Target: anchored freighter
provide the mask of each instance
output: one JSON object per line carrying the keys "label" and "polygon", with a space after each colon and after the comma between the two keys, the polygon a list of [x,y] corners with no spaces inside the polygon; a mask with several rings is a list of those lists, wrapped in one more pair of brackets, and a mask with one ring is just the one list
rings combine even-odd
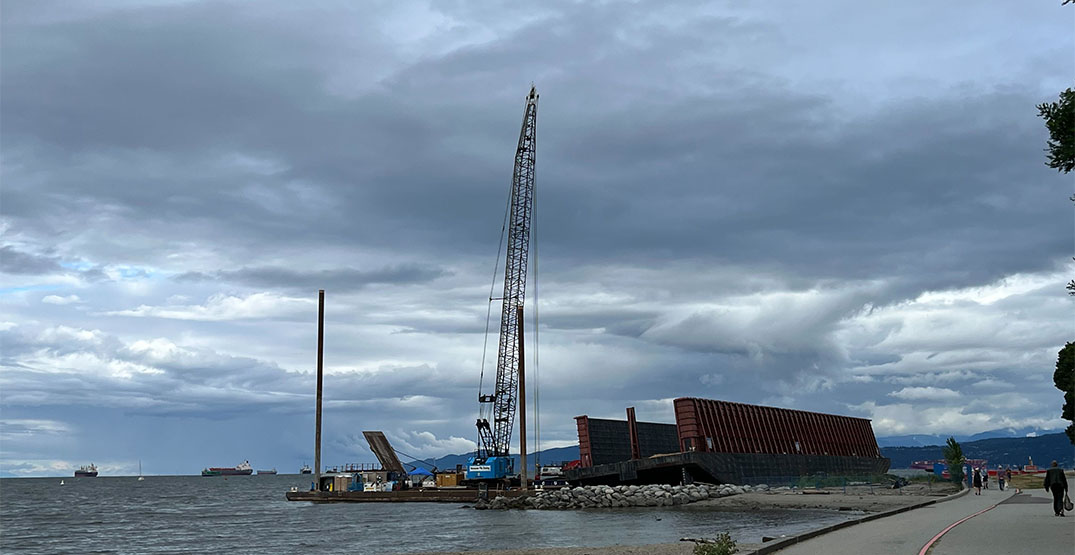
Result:
{"label": "anchored freighter", "polygon": [[210,467],[202,470],[202,476],[215,476],[250,475],[254,472],[248,460],[233,467]]}
{"label": "anchored freighter", "polygon": [[98,472],[97,468],[93,463],[87,466],[83,466],[79,469],[74,472],[75,477],[98,477]]}

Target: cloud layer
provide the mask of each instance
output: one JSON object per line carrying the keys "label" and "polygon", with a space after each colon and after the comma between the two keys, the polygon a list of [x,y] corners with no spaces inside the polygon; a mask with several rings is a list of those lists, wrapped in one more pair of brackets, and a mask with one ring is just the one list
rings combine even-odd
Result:
{"label": "cloud layer", "polygon": [[1059,6],[869,6],[837,0],[806,8],[687,2],[656,4],[551,2],[537,8],[495,3],[381,5],[207,2],[102,2],[76,7],[45,2],[6,2],[0,27],[0,141],[0,335],[1,473],[60,474],[93,460],[110,473],[131,472],[139,458],[162,474],[245,460],[289,470],[311,461],[317,289],[326,289],[326,461],[372,460],[359,431],[380,428],[406,453],[430,457],[472,448],[478,387],[492,383],[496,352],[484,351],[488,297],[498,297],[497,249],[524,95],[531,81],[539,87],[538,186],[529,300],[532,384],[538,384],[544,445],[571,443],[577,414],[620,418],[632,404],[644,420],[671,421],[671,398],[693,395],[871,417],[877,434],[968,433],[1000,428],[1059,429],[1061,397],[1050,380],[1057,350],[1071,338],[1071,301],[1063,290],[1072,273],[1071,181],[1044,166],[1045,129],[1033,108],[1067,85],[1073,41]]}

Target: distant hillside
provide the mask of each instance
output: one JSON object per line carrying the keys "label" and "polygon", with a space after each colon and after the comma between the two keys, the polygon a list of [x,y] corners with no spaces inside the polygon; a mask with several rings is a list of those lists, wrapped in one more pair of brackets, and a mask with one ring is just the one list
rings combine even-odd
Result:
{"label": "distant hillside", "polygon": [[[999,438],[962,442],[960,443],[966,458],[980,458],[988,460],[990,466],[999,465],[1026,465],[1030,456],[1038,466],[1045,466],[1055,459],[1062,466],[1069,468],[1075,466],[1075,448],[1063,432],[1035,437]],[[915,447],[881,447],[882,455],[892,459],[891,468],[908,468],[914,461],[943,459],[943,454],[941,445]]]}
{"label": "distant hillside", "polygon": [[[994,438],[1021,438],[1031,436],[1039,437],[1056,432],[1052,430],[1045,430],[1029,427],[1023,428],[1009,428],[992,430],[970,435],[954,435],[955,440],[961,443]],[[878,437],[877,442],[880,447],[907,447],[944,445],[949,435],[914,434],[910,435]]]}
{"label": "distant hillside", "polygon": [[[998,438],[960,442],[967,458],[983,458],[988,460],[990,465],[1025,465],[1029,456],[1040,466],[1048,465],[1054,459],[1067,468],[1075,467],[1075,449],[1062,432],[1034,437]],[[892,459],[891,468],[908,468],[914,461],[943,459],[942,447],[938,445],[913,447],[881,447],[882,455]],[[540,454],[542,463],[557,463],[579,459],[579,446],[574,446],[544,450]],[[454,454],[438,458],[425,460],[426,465],[436,465],[438,469],[453,469],[459,464],[465,464],[472,454]],[[532,453],[527,460],[532,464],[534,459]],[[417,464],[412,461],[404,460],[407,465]],[[518,454],[514,458],[518,469]],[[916,436],[922,438],[931,436]]]}
{"label": "distant hillside", "polygon": [[[881,448],[894,447],[911,447],[934,446],[944,444],[947,438],[943,438],[939,435],[909,435],[897,436],[877,437],[877,443]],[[955,438],[956,440],[961,442],[967,440],[963,435]]]}
{"label": "distant hillside", "polygon": [[[579,447],[576,445],[567,447],[543,450],[538,453],[543,464],[554,464],[579,459]],[[448,455],[435,459],[423,459],[424,465],[417,465],[428,469],[429,465],[433,465],[442,470],[453,469],[458,465],[465,465],[469,457],[473,456],[473,453]],[[528,464],[532,465],[536,459],[534,454],[528,454]],[[516,468],[518,469],[519,461],[518,453],[511,456],[515,461]],[[413,466],[417,464],[413,461],[403,460],[406,465]]]}

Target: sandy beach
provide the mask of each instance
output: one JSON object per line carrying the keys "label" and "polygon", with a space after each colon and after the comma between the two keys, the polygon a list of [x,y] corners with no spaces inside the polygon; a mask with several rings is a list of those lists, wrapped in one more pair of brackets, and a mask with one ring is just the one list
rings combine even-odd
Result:
{"label": "sandy beach", "polygon": [[[845,493],[843,488],[832,488],[803,492],[790,490],[761,493],[749,493],[716,499],[711,499],[683,506],[682,510],[728,510],[745,512],[768,509],[808,509],[876,513],[944,497],[957,491],[953,484],[933,484],[932,488],[925,484],[913,484],[898,490],[865,486],[848,487]],[[676,543],[624,546],[541,548],[523,548],[504,550],[453,552],[432,552],[426,555],[521,555],[528,554],[551,555],[689,555],[693,552],[694,542],[681,541]],[[739,542],[739,554],[748,554],[762,544]],[[619,509],[637,511],[643,515],[647,509],[643,508]]]}

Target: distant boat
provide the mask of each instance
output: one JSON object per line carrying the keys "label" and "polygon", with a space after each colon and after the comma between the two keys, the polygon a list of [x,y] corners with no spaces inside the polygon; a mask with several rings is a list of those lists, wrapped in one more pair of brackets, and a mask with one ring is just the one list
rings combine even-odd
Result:
{"label": "distant boat", "polygon": [[60,484],[61,486],[65,485],[64,480],[61,479],[61,483]]}
{"label": "distant boat", "polygon": [[140,459],[139,461],[139,475],[137,481],[144,481],[144,477],[142,475],[142,469]]}
{"label": "distant boat", "polygon": [[300,474],[312,474],[312,470],[308,464],[304,464],[300,470]]}
{"label": "distant boat", "polygon": [[250,475],[254,472],[248,460],[233,467],[211,467],[203,469],[201,476],[215,476]]}
{"label": "distant boat", "polygon": [[278,471],[274,468],[270,470],[259,470],[257,471],[257,475],[276,475]]}
{"label": "distant boat", "polygon": [[96,466],[91,463],[90,465],[84,466],[74,472],[75,477],[98,477],[98,470]]}

